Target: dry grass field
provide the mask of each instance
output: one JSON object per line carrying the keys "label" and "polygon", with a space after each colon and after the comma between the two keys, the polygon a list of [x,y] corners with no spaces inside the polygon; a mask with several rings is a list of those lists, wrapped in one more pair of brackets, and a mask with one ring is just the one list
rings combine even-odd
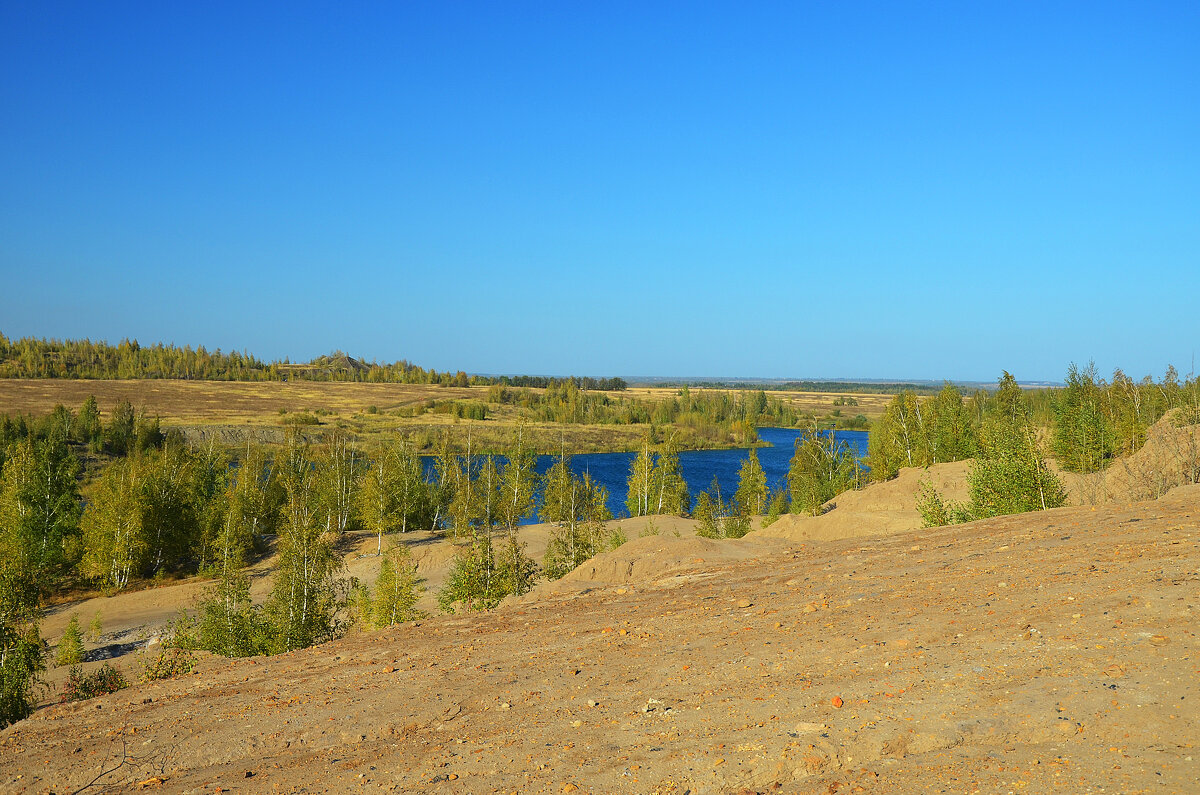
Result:
{"label": "dry grass field", "polygon": [[[837,393],[779,390],[767,391],[768,398],[778,398],[798,411],[812,413],[818,417],[827,414],[839,407],[843,415],[850,417],[861,413],[871,421],[881,416],[892,398],[892,394],[870,393]],[[657,401],[670,398],[678,394],[679,389],[658,387],[652,388],[629,388],[625,394],[635,397]],[[839,398],[844,399],[854,399],[859,405],[835,406],[834,401]],[[692,393],[707,391],[693,388]],[[737,392],[742,390],[723,390]]]}
{"label": "dry grass field", "polygon": [[[170,380],[112,380],[0,379],[0,413],[45,415],[58,403],[76,410],[90,394],[95,396],[104,417],[123,399],[150,416],[159,416],[164,428],[180,428],[189,433],[235,444],[251,434],[266,442],[280,439],[285,422],[299,413],[314,416],[322,425],[309,427],[314,433],[329,427],[341,427],[366,442],[398,433],[416,438],[420,447],[427,447],[438,434],[446,432],[458,443],[469,431],[482,450],[504,448],[513,427],[523,420],[521,408],[511,405],[488,404],[488,419],[470,422],[446,413],[425,412],[409,416],[431,401],[487,401],[488,386],[450,387],[423,385],[320,382],[225,382]],[[524,418],[532,444],[540,450],[554,451],[564,443],[577,452],[633,449],[639,445],[645,427],[634,425],[596,425],[531,422]],[[846,418],[860,413],[873,420],[882,414],[890,395],[780,391],[768,393],[799,410],[823,418],[839,408]],[[634,388],[618,395],[655,403],[678,395],[674,388]],[[838,399],[854,398],[859,405],[834,406]],[[684,438],[687,446],[708,446],[703,440]]]}

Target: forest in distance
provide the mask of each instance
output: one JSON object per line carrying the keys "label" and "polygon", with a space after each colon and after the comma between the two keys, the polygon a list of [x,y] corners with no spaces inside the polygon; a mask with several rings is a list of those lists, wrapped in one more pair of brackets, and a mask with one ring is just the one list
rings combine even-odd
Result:
{"label": "forest in distance", "polygon": [[[30,685],[44,661],[37,623],[45,604],[98,591],[111,594],[145,582],[198,576],[212,581],[207,595],[175,625],[171,655],[198,648],[233,657],[294,650],[335,637],[353,623],[376,626],[412,619],[419,586],[403,538],[412,529],[436,532],[456,546],[453,570],[436,601],[447,612],[489,610],[507,596],[527,593],[539,579],[561,577],[591,557],[627,541],[612,520],[603,486],[572,471],[568,449],[539,477],[523,424],[513,428],[501,458],[442,435],[434,441],[432,470],[422,466],[417,446],[399,436],[360,444],[335,427],[315,437],[304,423],[290,423],[282,444],[234,446],[194,443],[123,401],[103,415],[93,397],[75,409],[59,406],[45,416],[0,416],[0,638],[5,650],[0,678],[9,721],[30,707]],[[919,500],[928,525],[1058,507],[1067,497],[1048,460],[1069,472],[1094,472],[1143,445],[1149,427],[1172,412],[1180,424],[1200,420],[1200,380],[1169,371],[1160,379],[1133,380],[1119,370],[1107,381],[1094,368],[1070,366],[1062,389],[1025,390],[1006,372],[994,388],[965,395],[949,382],[930,396],[901,390],[870,429],[866,467],[844,443],[812,426],[797,439],[785,484],[771,490],[753,451],[746,458],[732,494],[714,486],[694,493],[680,475],[678,443],[668,426],[648,424],[627,474],[627,515],[674,514],[694,518],[699,536],[737,539],[751,530],[753,516],[764,526],[786,512],[817,514],[841,492],[895,476],[898,470],[972,458],[969,499],[959,505],[928,489]],[[375,534],[382,575],[372,590],[340,577],[338,542],[352,529]],[[552,528],[549,548],[540,562],[529,558],[516,530],[521,519],[534,510]],[[276,556],[272,593],[263,604],[251,602],[246,567],[269,553]],[[751,393],[743,400],[757,409],[743,423],[768,415],[769,396]],[[692,400],[686,385],[674,399]]]}

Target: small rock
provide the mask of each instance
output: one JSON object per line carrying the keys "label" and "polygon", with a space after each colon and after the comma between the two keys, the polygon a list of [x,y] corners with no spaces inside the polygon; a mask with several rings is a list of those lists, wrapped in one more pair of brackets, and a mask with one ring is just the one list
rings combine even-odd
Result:
{"label": "small rock", "polygon": [[587,702],[588,706],[594,708],[598,706],[600,704],[596,701],[594,700],[590,700]]}
{"label": "small rock", "polygon": [[839,696],[834,696],[831,701],[832,706],[836,709],[840,709],[844,703],[843,699]]}
{"label": "small rock", "polygon": [[507,702],[501,702],[498,706],[498,710],[508,710],[511,708],[511,704]]}
{"label": "small rock", "polygon": [[803,613],[810,613],[815,612],[817,608],[812,604],[807,604],[803,609]]}
{"label": "small rock", "polygon": [[738,608],[748,608],[754,605],[750,599],[742,599],[738,600],[736,604]]}
{"label": "small rock", "polygon": [[807,733],[824,731],[828,728],[827,724],[811,722],[800,722],[795,725],[794,730],[797,733]]}
{"label": "small rock", "polygon": [[582,721],[577,719],[577,720],[572,721],[570,725],[574,728],[578,728],[582,726],[583,722]]}
{"label": "small rock", "polygon": [[1159,634],[1151,637],[1150,639],[1150,643],[1155,646],[1165,646],[1171,641],[1167,636]]}

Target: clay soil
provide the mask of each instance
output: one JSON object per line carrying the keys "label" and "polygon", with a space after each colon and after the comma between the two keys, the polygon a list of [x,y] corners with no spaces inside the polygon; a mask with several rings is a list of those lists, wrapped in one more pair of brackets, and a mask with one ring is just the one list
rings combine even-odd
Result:
{"label": "clay soil", "polygon": [[932,530],[900,526],[844,528],[821,516],[728,542],[697,539],[682,524],[630,542],[560,581],[487,614],[437,617],[273,658],[202,659],[196,671],[179,679],[142,684],[90,701],[47,706],[0,734],[0,792],[57,792],[149,789],[172,792],[306,792],[887,793],[1200,792],[1200,620],[1200,486],[1187,486],[1153,501],[1073,507]]}

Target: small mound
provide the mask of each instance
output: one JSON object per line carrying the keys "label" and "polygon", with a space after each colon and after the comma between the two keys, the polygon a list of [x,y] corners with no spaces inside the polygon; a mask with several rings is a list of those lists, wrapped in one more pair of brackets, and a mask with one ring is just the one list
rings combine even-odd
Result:
{"label": "small mound", "polygon": [[615,550],[594,556],[560,579],[540,584],[525,599],[535,600],[551,594],[576,593],[599,587],[633,583],[644,585],[687,570],[758,557],[763,553],[762,545],[732,540],[717,540],[682,535],[640,537],[630,540]]}
{"label": "small mound", "polygon": [[897,533],[922,528],[923,522],[916,505],[916,496],[920,482],[927,481],[948,500],[961,501],[967,498],[967,475],[972,461],[967,460],[920,468],[902,468],[897,478],[888,481],[870,484],[861,490],[841,493],[827,507],[827,512],[819,516],[791,514],[783,516],[768,527],[754,532],[751,536],[792,540],[834,540],[861,536]]}
{"label": "small mound", "polygon": [[1148,429],[1146,442],[1134,453],[1113,463],[1103,473],[1104,499],[1132,502],[1159,498],[1175,487],[1197,482],[1200,478],[1200,425],[1179,426],[1175,424],[1175,415],[1171,412]]}

